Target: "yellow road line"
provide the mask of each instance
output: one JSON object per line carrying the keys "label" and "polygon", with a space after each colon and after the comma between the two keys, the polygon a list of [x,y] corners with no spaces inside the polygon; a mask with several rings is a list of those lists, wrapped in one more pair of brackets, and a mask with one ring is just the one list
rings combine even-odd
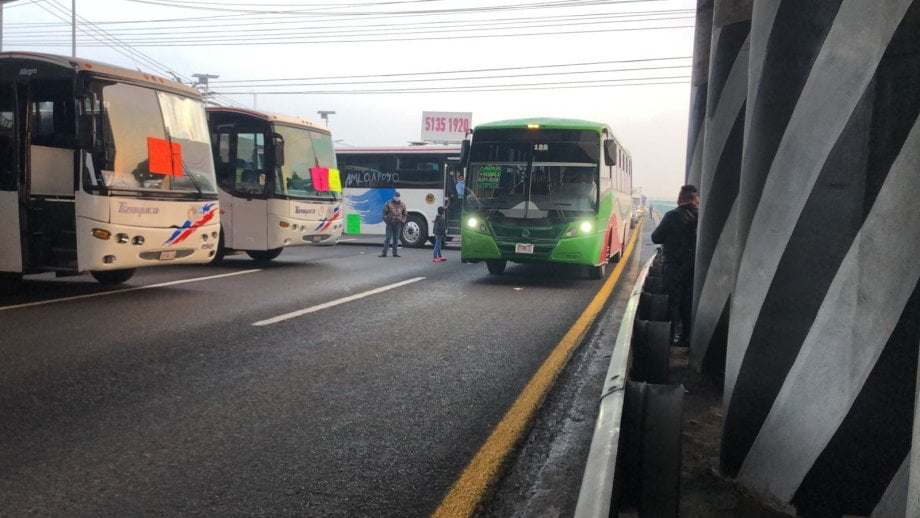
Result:
{"label": "yellow road line", "polygon": [[523,438],[538,408],[575,349],[582,340],[609,297],[633,251],[642,226],[641,221],[636,227],[624,252],[624,256],[617,264],[607,280],[580,316],[531,379],[503,418],[496,426],[484,444],[463,471],[432,515],[437,518],[471,516],[482,501],[490,487],[495,482],[503,463]]}

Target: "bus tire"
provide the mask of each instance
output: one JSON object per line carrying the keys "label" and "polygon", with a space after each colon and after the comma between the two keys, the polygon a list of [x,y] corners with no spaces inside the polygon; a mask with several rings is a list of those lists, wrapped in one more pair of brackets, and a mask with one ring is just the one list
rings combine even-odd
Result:
{"label": "bus tire", "polygon": [[603,263],[596,266],[589,266],[589,278],[593,280],[599,280],[604,278],[606,274],[606,269],[607,263]]}
{"label": "bus tire", "polygon": [[128,281],[134,274],[137,269],[130,269],[107,270],[99,271],[91,271],[90,273],[100,284],[107,285],[114,285],[121,284]]}
{"label": "bus tire", "polygon": [[20,290],[22,279],[22,274],[18,273],[0,273],[0,295],[7,295],[16,293]]}
{"label": "bus tire", "polygon": [[223,260],[226,254],[226,248],[224,244],[225,241],[223,229],[221,228],[219,235],[218,245],[216,250],[215,255],[211,260],[210,265],[219,265]]}
{"label": "bus tire", "polygon": [[486,263],[489,273],[493,275],[500,275],[504,273],[508,261],[502,260],[487,260]]}
{"label": "bus tire", "polygon": [[253,250],[245,252],[254,260],[258,262],[267,262],[272,260],[278,257],[282,252],[284,247],[262,251]]}
{"label": "bus tire", "polygon": [[428,233],[427,224],[422,216],[416,214],[412,214],[408,216],[406,224],[403,226],[400,239],[404,246],[414,248],[422,248],[428,239]]}

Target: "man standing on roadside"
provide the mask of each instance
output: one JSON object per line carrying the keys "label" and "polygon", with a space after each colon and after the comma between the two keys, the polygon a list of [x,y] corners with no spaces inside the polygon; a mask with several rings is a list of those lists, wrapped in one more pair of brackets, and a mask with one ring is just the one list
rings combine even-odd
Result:
{"label": "man standing on roadside", "polygon": [[403,226],[407,220],[407,210],[406,206],[400,199],[400,193],[396,190],[391,200],[387,201],[383,208],[383,219],[386,226],[386,233],[382,251],[379,257],[387,257],[387,249],[392,241],[392,245],[393,257],[399,257],[397,250],[399,237]]}
{"label": "man standing on roadside", "polygon": [[[651,235],[653,243],[662,244],[663,274],[664,283],[669,297],[668,310],[671,323],[671,343],[688,347],[690,341],[693,282],[699,199],[698,189],[692,185],[685,185],[681,188],[678,198],[678,207],[666,213]],[[678,320],[681,325],[680,334],[677,327]]]}

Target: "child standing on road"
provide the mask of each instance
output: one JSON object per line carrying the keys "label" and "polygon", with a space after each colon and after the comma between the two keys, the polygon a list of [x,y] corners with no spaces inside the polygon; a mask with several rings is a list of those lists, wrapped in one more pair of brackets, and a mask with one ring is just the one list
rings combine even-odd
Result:
{"label": "child standing on road", "polygon": [[433,232],[434,232],[435,241],[433,253],[433,262],[442,262],[446,260],[441,254],[442,245],[446,237],[446,231],[445,208],[441,205],[437,210],[438,213],[435,219]]}

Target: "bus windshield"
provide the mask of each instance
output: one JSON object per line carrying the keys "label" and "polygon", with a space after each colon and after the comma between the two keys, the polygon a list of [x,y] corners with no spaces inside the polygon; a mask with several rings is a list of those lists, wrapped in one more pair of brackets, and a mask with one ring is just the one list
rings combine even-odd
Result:
{"label": "bus windshield", "polygon": [[[160,192],[206,194],[216,194],[216,185],[207,124],[203,107],[199,101],[166,92],[120,83],[95,84],[97,96],[102,104],[89,102],[84,107],[84,113],[91,113],[97,117],[97,128],[101,128],[102,153],[97,162],[103,184],[110,189],[155,193]],[[158,165],[150,166],[157,143],[163,144],[166,150],[165,167]]]}
{"label": "bus windshield", "polygon": [[470,208],[489,210],[494,214],[512,218],[540,219],[554,216],[569,219],[596,211],[597,207],[600,146],[598,135],[593,132],[556,130],[550,133],[533,132],[526,134],[514,131],[505,138],[495,130],[490,130],[484,139],[477,139],[478,135],[474,135],[466,187],[471,195],[465,201]]}
{"label": "bus windshield", "polygon": [[284,142],[284,165],[276,167],[275,194],[290,197],[319,198],[336,200],[340,198],[341,194],[333,191],[314,191],[310,169],[314,167],[336,169],[336,160],[331,136],[323,133],[279,124],[274,126],[274,131],[280,135]]}

